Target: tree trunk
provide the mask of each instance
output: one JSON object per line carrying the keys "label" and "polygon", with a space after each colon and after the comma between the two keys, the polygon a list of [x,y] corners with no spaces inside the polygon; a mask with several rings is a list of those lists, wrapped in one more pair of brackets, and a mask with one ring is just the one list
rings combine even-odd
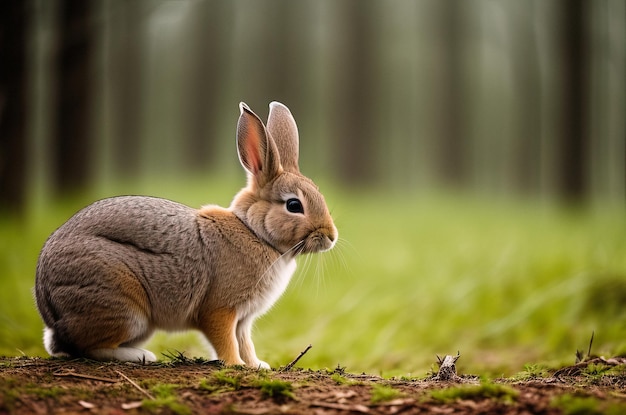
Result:
{"label": "tree trunk", "polygon": [[59,5],[59,32],[56,73],[56,102],[54,106],[56,111],[53,135],[53,185],[56,192],[62,194],[72,193],[85,187],[92,177],[93,142],[92,121],[92,61],[94,36],[93,32],[92,9],[94,3],[90,0],[60,0]]}
{"label": "tree trunk", "polygon": [[440,40],[440,55],[438,69],[438,87],[441,97],[435,100],[439,103],[436,116],[439,123],[436,147],[437,173],[444,185],[453,186],[460,186],[467,181],[468,160],[467,145],[467,134],[465,130],[464,91],[463,75],[464,76],[463,52],[462,44],[464,35],[463,6],[460,0],[440,0],[439,5],[439,25],[441,32],[437,35]]}
{"label": "tree trunk", "polygon": [[6,1],[0,3],[0,210],[5,210],[12,213],[20,213],[25,206],[27,191],[26,187],[27,177],[26,167],[27,137],[26,121],[28,85],[26,65],[27,55],[27,34],[29,19],[29,1]]}
{"label": "tree trunk", "polygon": [[557,146],[557,190],[561,198],[570,202],[581,202],[587,194],[588,160],[586,156],[588,149],[588,93],[589,77],[588,68],[587,21],[586,0],[562,0],[561,5],[562,27],[561,48],[563,52],[561,66],[561,126]]}
{"label": "tree trunk", "polygon": [[142,113],[142,95],[144,91],[142,84],[142,69],[145,59],[144,52],[145,46],[142,41],[145,30],[143,22],[146,17],[142,14],[145,8],[143,1],[138,0],[128,1],[123,0],[111,3],[113,17],[112,38],[112,46],[111,73],[114,108],[113,158],[115,162],[116,173],[123,177],[131,177],[137,175],[140,169],[140,164]]}
{"label": "tree trunk", "polygon": [[540,75],[540,66],[538,56],[536,34],[532,23],[535,16],[533,3],[514,2],[509,10],[511,33],[513,40],[513,47],[511,51],[512,71],[514,83],[515,103],[515,132],[512,159],[513,169],[513,179],[517,190],[524,194],[537,194],[540,188],[541,160],[541,141],[542,119]]}
{"label": "tree trunk", "polygon": [[[192,169],[203,170],[212,167],[217,157],[220,130],[222,109],[225,105],[234,103],[225,102],[229,66],[228,63],[232,21],[232,6],[229,2],[217,1],[203,1],[193,5],[193,15],[190,21],[190,40],[192,50],[185,96],[188,107],[185,115],[187,139],[186,159]],[[228,110],[231,115],[236,108],[233,104]]]}
{"label": "tree trunk", "polygon": [[376,38],[374,31],[375,7],[377,3],[369,1],[350,0],[338,3],[337,8],[343,20],[339,24],[341,32],[335,52],[335,64],[340,66],[335,68],[336,86],[333,92],[335,106],[332,114],[334,124],[333,133],[336,138],[336,163],[340,179],[347,184],[368,185],[379,176],[375,144],[378,140],[376,128],[376,105],[377,101],[375,76]]}

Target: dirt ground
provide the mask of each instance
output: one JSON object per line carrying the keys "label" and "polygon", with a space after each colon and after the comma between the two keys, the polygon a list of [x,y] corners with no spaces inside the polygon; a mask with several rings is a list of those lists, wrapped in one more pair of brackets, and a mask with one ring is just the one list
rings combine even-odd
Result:
{"label": "dirt ground", "polygon": [[626,413],[626,360],[596,358],[558,371],[539,369],[516,378],[487,381],[464,375],[454,381],[423,379],[385,379],[364,374],[350,374],[340,367],[330,370],[317,371],[295,368],[288,370],[259,371],[241,368],[226,368],[215,362],[186,358],[182,355],[168,363],[149,364],[107,363],[79,360],[0,357],[0,414],[88,414],[138,414],[142,413],[175,414],[217,413],[258,415],[269,414],[413,414],[423,413],[444,414],[485,414],[490,413],[523,414]]}

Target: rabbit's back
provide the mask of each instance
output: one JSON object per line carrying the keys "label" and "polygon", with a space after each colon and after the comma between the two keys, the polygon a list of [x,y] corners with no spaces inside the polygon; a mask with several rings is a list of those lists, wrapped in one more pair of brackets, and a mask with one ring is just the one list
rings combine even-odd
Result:
{"label": "rabbit's back", "polygon": [[[98,201],[80,211],[50,236],[41,253],[38,265],[36,286],[38,305],[47,324],[51,324],[55,318],[52,308],[60,308],[72,302],[79,290],[102,290],[102,301],[114,303],[120,299],[106,298],[105,293],[110,296],[118,292],[120,297],[130,297],[149,317],[151,323],[164,328],[182,328],[188,321],[192,312],[201,300],[208,284],[207,267],[197,225],[197,211],[182,204],[159,198],[136,196],[123,196]],[[46,304],[46,299],[54,298],[56,305]]]}
{"label": "rabbit's back", "polygon": [[165,199],[145,196],[120,196],[97,201],[81,210],[72,217],[51,236],[51,240],[57,239],[79,237],[89,235],[105,238],[123,244],[129,244],[147,252],[160,253],[173,252],[176,248],[180,248],[180,241],[174,236],[187,237],[195,228],[195,222],[196,210],[182,204]]}

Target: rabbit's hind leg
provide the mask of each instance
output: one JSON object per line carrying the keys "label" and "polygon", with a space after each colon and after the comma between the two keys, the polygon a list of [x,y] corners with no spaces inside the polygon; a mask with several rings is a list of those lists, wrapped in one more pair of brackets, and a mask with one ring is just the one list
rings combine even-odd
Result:
{"label": "rabbit's hind leg", "polygon": [[60,347],[53,351],[100,360],[142,361],[156,361],[156,356],[152,353],[135,347],[150,337],[154,328],[149,320],[150,311],[148,298],[140,282],[128,268],[112,260],[108,262],[107,266],[90,268],[91,276],[82,279],[87,282],[81,285],[75,284],[70,287],[58,287],[52,295],[57,301],[57,319],[52,326],[51,337]]}
{"label": "rabbit's hind leg", "polygon": [[101,360],[106,361],[111,360],[140,362],[157,362],[156,356],[150,351],[136,347],[148,339],[152,334],[153,330],[149,325],[147,319],[136,317],[134,319],[125,321],[123,326],[119,325],[114,329],[114,324],[109,325],[112,335],[102,342],[98,344],[94,343],[83,353],[87,357],[96,360]]}
{"label": "rabbit's hind leg", "polygon": [[108,321],[101,321],[101,325],[102,334],[107,333],[110,335],[101,337],[103,341],[99,343],[92,343],[89,348],[85,351],[85,356],[97,360],[111,360],[141,362],[156,362],[157,358],[153,353],[147,350],[136,347],[150,338],[154,330],[145,314],[131,309],[134,307],[129,307],[125,314],[125,318],[120,320],[118,316],[107,316]]}

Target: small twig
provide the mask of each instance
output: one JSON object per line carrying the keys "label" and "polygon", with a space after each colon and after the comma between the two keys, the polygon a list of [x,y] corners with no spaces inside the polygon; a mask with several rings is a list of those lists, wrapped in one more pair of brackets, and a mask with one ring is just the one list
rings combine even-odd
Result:
{"label": "small twig", "polygon": [[579,362],[573,365],[562,368],[556,371],[553,375],[554,378],[561,381],[563,376],[569,376],[571,377],[580,375],[583,369],[588,367],[591,364],[602,364],[607,366],[611,366],[626,365],[626,358],[616,357],[607,359],[603,357],[596,357],[598,358],[587,359],[581,362]]}
{"label": "small twig", "polygon": [[310,343],[296,358],[282,369],[281,372],[288,371],[309,351],[312,347]]}
{"label": "small twig", "polygon": [[592,333],[589,343],[588,351],[586,356],[583,355],[583,352],[577,349],[575,354],[576,358],[575,363],[577,364],[591,359],[591,351],[595,333],[593,330]]}
{"label": "small twig", "polygon": [[314,401],[310,403],[310,406],[320,407],[322,408],[331,409],[339,411],[346,411],[364,413],[368,413],[371,411],[367,406],[358,404],[356,405],[349,405],[334,403],[318,401]]}
{"label": "small twig", "polygon": [[100,377],[82,374],[71,371],[66,371],[68,372],[55,372],[54,371],[53,376],[62,377],[72,377],[91,380],[112,383],[116,383],[119,381],[116,379],[104,378]]}
{"label": "small twig", "polygon": [[588,351],[587,355],[587,359],[589,359],[591,356],[591,351],[594,338],[595,331],[592,331],[592,334],[590,339]]}
{"label": "small twig", "polygon": [[129,378],[119,370],[115,371],[126,380],[137,389],[142,393],[152,400],[155,400],[154,396],[153,396],[148,392],[144,389],[139,386],[139,385]]}

